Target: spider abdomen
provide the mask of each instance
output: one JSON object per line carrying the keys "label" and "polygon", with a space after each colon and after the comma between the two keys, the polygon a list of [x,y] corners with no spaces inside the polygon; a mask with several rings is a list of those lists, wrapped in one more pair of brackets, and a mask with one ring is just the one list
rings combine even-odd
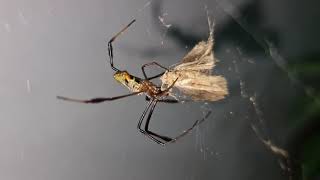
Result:
{"label": "spider abdomen", "polygon": [[141,82],[141,89],[140,89],[141,91],[146,93],[146,95],[148,95],[150,97],[155,97],[160,94],[161,94],[162,90],[161,92],[161,89],[151,82],[147,80],[145,80]]}

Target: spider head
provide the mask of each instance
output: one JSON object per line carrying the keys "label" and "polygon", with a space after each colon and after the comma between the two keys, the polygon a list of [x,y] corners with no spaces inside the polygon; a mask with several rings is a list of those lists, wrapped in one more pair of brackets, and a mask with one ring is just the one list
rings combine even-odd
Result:
{"label": "spider head", "polygon": [[129,81],[132,81],[133,77],[134,76],[130,75],[127,71],[117,71],[114,75],[114,79],[120,83],[126,85],[127,85]]}
{"label": "spider head", "polygon": [[141,81],[140,79],[131,75],[126,71],[117,71],[114,75],[114,79],[118,82],[130,89],[132,91],[137,91],[138,85],[139,87],[139,82]]}

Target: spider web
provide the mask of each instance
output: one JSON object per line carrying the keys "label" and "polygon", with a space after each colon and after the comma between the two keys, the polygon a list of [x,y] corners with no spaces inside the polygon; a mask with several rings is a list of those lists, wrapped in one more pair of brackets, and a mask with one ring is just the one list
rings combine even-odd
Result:
{"label": "spider web", "polygon": [[[260,94],[259,90],[251,89],[249,82],[243,76],[243,67],[248,65],[253,66],[260,62],[257,60],[258,56],[243,55],[247,53],[242,52],[243,48],[236,46],[225,51],[226,54],[232,54],[234,59],[227,66],[228,71],[231,71],[230,75],[232,80],[229,85],[233,86],[233,83],[237,83],[239,88],[240,97],[250,105],[254,112],[255,116],[249,123],[256,136],[265,146],[273,154],[278,157],[280,166],[288,175],[291,180],[291,161],[287,151],[275,143],[271,132],[273,131],[268,128],[263,110],[259,102]],[[271,41],[264,39],[262,35],[250,29],[242,18],[241,12],[240,12],[231,4],[226,1],[222,1],[217,0],[218,8],[220,8],[242,27],[243,30],[252,37],[259,47],[263,49],[265,54],[263,56],[272,60],[280,69],[286,73],[292,83],[302,85],[304,88],[306,93],[313,97],[309,92],[307,87],[304,86],[288,69],[286,61],[279,53],[277,49]],[[195,147],[201,153],[204,160],[206,160],[210,155],[217,157],[223,154],[211,147],[206,143],[207,135],[211,131],[210,127],[202,126],[197,126],[194,130],[196,140]],[[162,46],[166,46],[164,42],[171,37],[168,34],[170,30],[174,25],[166,20],[170,16],[170,12],[164,12],[157,16],[158,23],[162,26],[163,30],[160,37],[160,43]],[[205,102],[200,104],[200,109],[203,115],[210,110],[212,110],[212,105]],[[173,93],[180,99],[185,99],[190,100],[184,94],[178,91]],[[143,6],[143,8],[151,6],[153,2],[149,1]],[[228,117],[232,116],[237,112],[230,111]],[[221,59],[219,63],[223,64],[225,60]],[[208,10],[205,6],[204,10],[208,12]],[[187,45],[182,46],[192,48]],[[244,114],[244,116],[249,116],[248,114]],[[188,106],[187,102],[184,106]]]}

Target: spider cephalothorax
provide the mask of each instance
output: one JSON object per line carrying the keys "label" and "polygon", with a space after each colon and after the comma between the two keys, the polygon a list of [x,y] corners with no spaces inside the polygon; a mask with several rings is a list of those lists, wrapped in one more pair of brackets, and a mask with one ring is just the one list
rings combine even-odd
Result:
{"label": "spider cephalothorax", "polygon": [[141,83],[142,79],[139,78],[131,75],[126,71],[117,71],[114,75],[114,79],[118,82],[125,86],[126,87],[131,91],[133,92],[137,92],[141,91],[142,86]]}

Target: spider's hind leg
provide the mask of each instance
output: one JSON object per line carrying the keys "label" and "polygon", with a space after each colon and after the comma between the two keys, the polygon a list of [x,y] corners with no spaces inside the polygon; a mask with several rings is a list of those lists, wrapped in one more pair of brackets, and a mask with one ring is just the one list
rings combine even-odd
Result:
{"label": "spider's hind leg", "polygon": [[[168,142],[172,141],[173,139],[169,137],[160,135],[149,130],[149,126],[150,120],[156,105],[158,101],[153,99],[148,105],[144,111],[138,123],[138,127],[139,131],[158,144],[163,145],[164,145]],[[141,129],[142,122],[146,115],[149,110],[149,112],[146,120],[145,127],[144,129]]]}
{"label": "spider's hind leg", "polygon": [[193,125],[188,129],[184,130],[183,133],[182,133],[174,138],[169,142],[167,143],[173,143],[177,141],[181,138],[190,133],[192,130],[203,122],[210,116],[211,112],[210,110],[202,119],[195,121]]}
{"label": "spider's hind leg", "polygon": [[[184,131],[179,135],[173,138],[161,135],[149,130],[149,124],[154,110],[157,103],[157,102],[162,102],[158,100],[152,99],[148,99],[151,100],[146,108],[143,113],[139,121],[138,126],[139,131],[158,144],[162,145],[166,145],[168,143],[173,143],[177,141],[181,138],[190,133],[193,129],[199,125],[207,119],[211,113],[211,111],[207,112],[205,116],[202,119],[195,121],[193,125],[189,128]],[[145,124],[145,128],[143,129],[141,129],[143,118],[144,120],[146,114],[147,114],[148,112],[148,115]],[[167,102],[166,101],[162,101],[163,102]],[[168,103],[172,103],[174,102],[170,102]]]}

